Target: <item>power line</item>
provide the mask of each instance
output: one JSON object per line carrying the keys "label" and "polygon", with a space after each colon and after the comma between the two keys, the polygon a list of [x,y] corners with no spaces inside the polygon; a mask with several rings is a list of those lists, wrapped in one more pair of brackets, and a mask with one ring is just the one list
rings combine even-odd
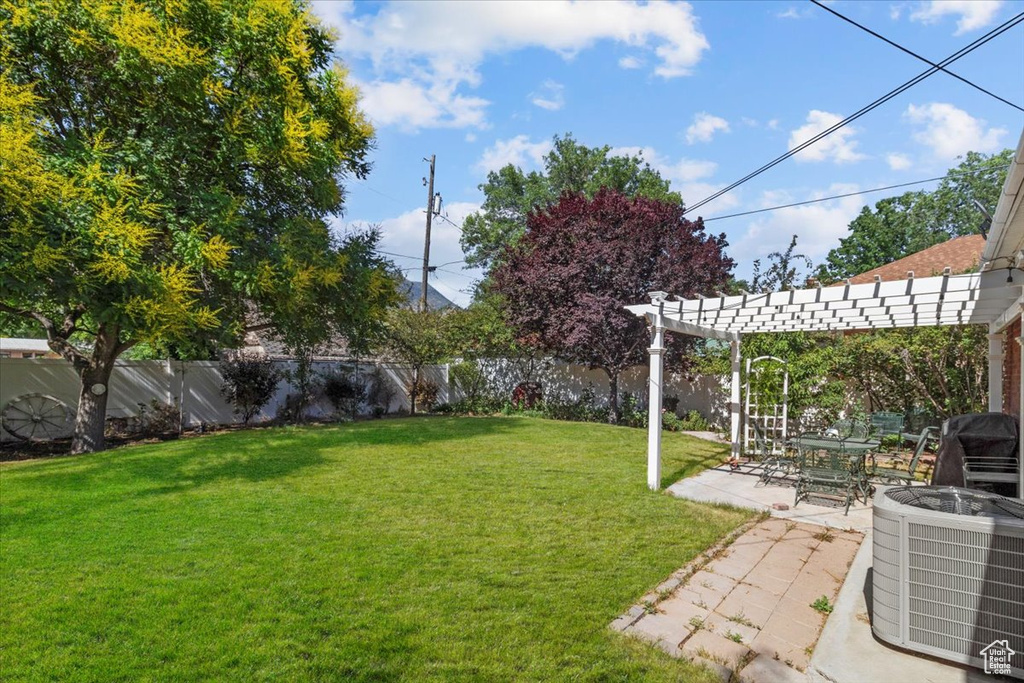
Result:
{"label": "power line", "polygon": [[460,277],[470,280],[475,280],[476,278],[461,272],[453,271],[445,269],[438,268],[437,270],[441,272],[453,275]]}
{"label": "power line", "polygon": [[407,202],[398,199],[390,195],[384,193],[362,182],[359,185],[373,192],[394,202],[403,206],[407,206]]}
{"label": "power line", "polygon": [[437,217],[443,220],[453,227],[454,227],[460,230],[463,228],[453,222],[448,218],[446,214],[437,214]]}
{"label": "power line", "polygon": [[[797,202],[781,205],[703,219],[705,223],[712,221],[738,217],[822,202],[888,190],[933,182],[956,176],[970,174],[950,173],[943,176],[864,190]],[[1006,170],[1000,167],[998,168],[982,169],[979,173],[987,173]]]}
{"label": "power line", "polygon": [[379,253],[387,255],[396,257],[414,259],[418,261],[422,260],[422,256],[414,256],[402,254],[395,253],[381,250],[377,250]]}
{"label": "power line", "polygon": [[814,4],[835,16],[900,50],[936,68],[970,86],[1024,113],[1024,108],[1002,97],[939,65],[903,46],[827,6],[818,0],[809,0]]}
{"label": "power line", "polygon": [[943,67],[956,61],[1024,20],[1024,11],[978,39],[946,58],[942,62],[901,85],[837,123],[763,166],[684,210],[684,214],[690,213],[752,179],[839,129],[864,115],[939,71]]}

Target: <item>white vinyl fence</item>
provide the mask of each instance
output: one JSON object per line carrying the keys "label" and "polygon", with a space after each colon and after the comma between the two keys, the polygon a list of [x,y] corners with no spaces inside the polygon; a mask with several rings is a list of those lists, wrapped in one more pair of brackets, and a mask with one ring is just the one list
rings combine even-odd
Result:
{"label": "white vinyl fence", "polygon": [[[607,406],[611,386],[607,376],[602,370],[590,370],[583,366],[554,361],[542,361],[529,378],[542,386],[543,399],[570,402],[579,399],[585,391],[592,390],[596,405]],[[724,425],[728,423],[728,379],[718,376],[704,375],[689,379],[681,375],[666,373],[664,396],[679,398],[676,413],[682,416],[695,409],[713,424]],[[509,395],[524,376],[521,362],[498,360],[481,362],[482,368],[490,383],[503,395]],[[619,375],[618,393],[628,392],[638,398],[639,405],[646,408],[648,393],[648,367],[636,366]]]}
{"label": "white vinyl fence", "polygon": [[[179,407],[182,428],[239,423],[241,419],[221,395],[222,376],[217,361],[118,361],[110,381],[107,417],[115,419],[132,419],[153,401]],[[15,398],[31,393],[45,394],[62,401],[73,413],[77,406],[80,383],[71,365],[62,359],[20,359],[0,358],[0,410]],[[585,391],[592,390],[598,406],[607,404],[609,383],[603,371],[557,362],[545,362],[531,373],[530,379],[541,383],[544,399],[569,402],[579,399]],[[695,409],[714,423],[723,424],[728,414],[722,377],[702,376],[691,381],[681,376],[666,377],[665,396],[679,397],[677,412],[682,415]],[[366,385],[377,368],[390,380],[393,393],[388,412],[409,411],[409,401],[405,388],[411,382],[412,370],[408,366],[386,363],[318,362],[313,363],[313,372],[322,375],[334,372],[350,375],[357,372]],[[491,361],[485,364],[485,371],[499,394],[509,396],[524,376],[521,368],[510,362]],[[432,366],[424,369],[424,378],[439,387],[437,404],[458,400],[462,396],[454,382],[449,382],[449,366]],[[623,374],[619,382],[619,391],[633,393],[644,406],[647,400],[647,367],[637,367]],[[295,388],[283,378],[273,398],[251,421],[257,423],[274,420]],[[333,407],[323,398],[308,408],[307,415],[314,418],[331,415]],[[276,361],[279,371],[295,370],[295,362]],[[372,407],[365,403],[358,410],[365,415]],[[14,438],[0,429],[0,440]]]}
{"label": "white vinyl fence", "polygon": [[[148,409],[152,401],[179,406],[181,423],[184,428],[237,423],[241,420],[219,392],[223,379],[217,361],[117,361],[109,386],[107,418],[137,418],[143,405]],[[54,397],[65,404],[73,414],[77,406],[80,382],[71,365],[62,359],[22,359],[0,358],[0,410],[17,397],[32,393],[38,393]],[[409,401],[405,388],[412,378],[412,368],[396,364],[318,362],[313,362],[313,372],[322,375],[334,372],[350,375],[356,371],[366,384],[378,366],[394,389],[388,412],[409,411]],[[273,398],[251,421],[255,424],[275,418],[284,405],[287,396],[296,390],[287,380],[282,379]],[[449,401],[448,374],[446,366],[433,366],[424,369],[423,378],[439,386],[438,403]],[[307,409],[306,415],[315,418],[331,414],[334,408],[324,398]],[[295,371],[295,362],[281,361],[274,364],[281,371]],[[0,430],[0,440],[13,439],[5,430]],[[359,412],[368,413],[372,407],[362,404]]]}

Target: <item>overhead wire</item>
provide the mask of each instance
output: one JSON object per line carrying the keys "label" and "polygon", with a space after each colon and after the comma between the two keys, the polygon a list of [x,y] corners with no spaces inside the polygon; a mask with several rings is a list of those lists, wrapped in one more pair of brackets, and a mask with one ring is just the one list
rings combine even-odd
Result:
{"label": "overhead wire", "polygon": [[743,177],[684,210],[684,214],[691,213],[695,210],[734,189],[798,153],[813,144],[864,115],[941,70],[945,66],[954,62],[995,38],[1024,20],[1024,12],[1021,12],[1002,24],[946,58],[936,65],[901,85],[830,127]]}
{"label": "overhead wire", "polygon": [[[928,183],[942,180],[959,175],[968,175],[957,173],[950,173],[943,176],[891,185],[846,193],[769,207],[702,219],[704,223],[731,218],[739,217],[772,211],[817,203],[888,190]],[[980,174],[1006,170],[1003,167],[978,170]]]}
{"label": "overhead wire", "polygon": [[903,46],[829,7],[818,0],[809,0],[814,4],[842,20],[862,30],[911,56],[936,68],[987,95],[1024,113],[1024,108],[937,64],[917,53]]}

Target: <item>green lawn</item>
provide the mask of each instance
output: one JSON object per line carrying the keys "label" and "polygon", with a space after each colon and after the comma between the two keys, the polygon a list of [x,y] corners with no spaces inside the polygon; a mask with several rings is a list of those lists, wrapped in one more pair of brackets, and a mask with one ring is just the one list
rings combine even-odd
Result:
{"label": "green lawn", "polygon": [[[742,512],[680,501],[645,489],[646,431],[522,418],[417,418],[321,427],[233,432],[84,456],[0,465],[0,680],[68,680],[345,679],[368,680],[652,679],[713,680],[708,673],[609,631],[608,624],[646,591],[748,517]],[[726,452],[716,445],[668,432],[664,437],[666,483],[720,461]]]}

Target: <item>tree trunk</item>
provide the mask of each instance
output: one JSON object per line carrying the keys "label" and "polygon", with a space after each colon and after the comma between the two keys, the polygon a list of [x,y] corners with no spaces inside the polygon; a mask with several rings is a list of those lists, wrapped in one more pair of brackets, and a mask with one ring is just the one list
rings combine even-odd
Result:
{"label": "tree trunk", "polygon": [[610,385],[609,408],[609,415],[608,420],[610,424],[618,424],[620,417],[620,413],[618,401],[618,371],[608,373]]}
{"label": "tree trunk", "polygon": [[418,394],[420,375],[420,369],[418,366],[414,368],[413,382],[409,393],[410,397],[410,417],[416,414],[416,399]]}
{"label": "tree trunk", "polygon": [[115,361],[121,350],[118,343],[118,329],[114,327],[104,325],[99,328],[92,356],[87,365],[79,368],[81,388],[72,439],[71,453],[76,454],[100,451],[105,448],[104,434],[107,402],[109,394],[109,382]]}

